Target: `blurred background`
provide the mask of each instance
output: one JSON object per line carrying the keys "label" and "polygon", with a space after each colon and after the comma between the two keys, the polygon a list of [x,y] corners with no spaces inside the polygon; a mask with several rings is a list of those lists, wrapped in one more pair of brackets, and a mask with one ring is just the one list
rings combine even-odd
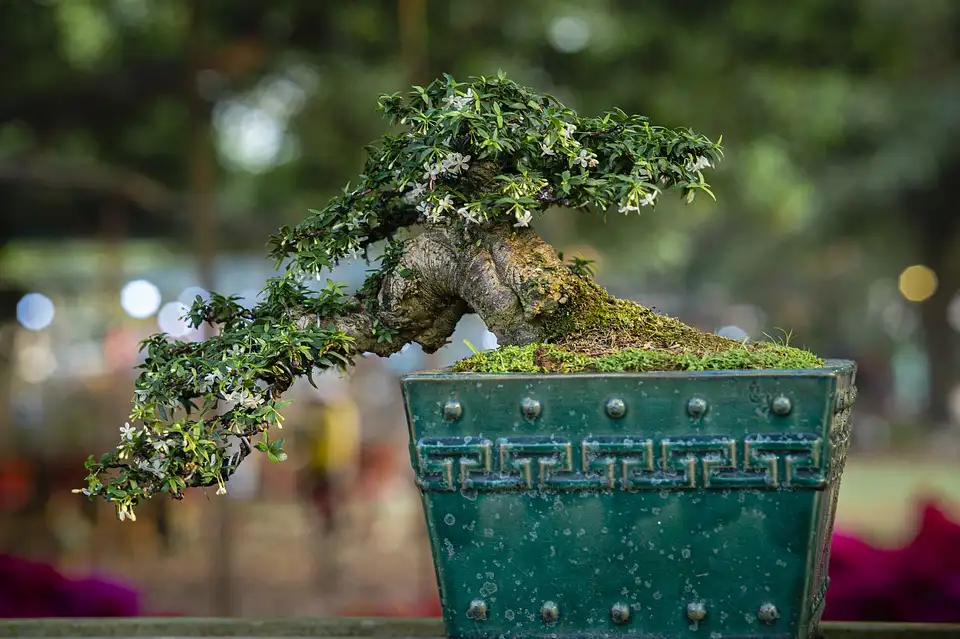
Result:
{"label": "blurred background", "polygon": [[[70,578],[104,575],[136,592],[135,615],[435,615],[436,586],[409,460],[397,377],[410,370],[448,365],[469,353],[463,339],[490,349],[496,342],[475,316],[466,316],[449,346],[429,357],[414,345],[388,359],[364,357],[347,380],[327,379],[320,392],[300,383],[287,416],[290,460],[274,465],[254,454],[221,499],[195,491],[183,502],[158,501],[142,506],[137,524],[119,524],[111,508],[76,497],[86,456],[113,446],[128,413],[139,340],[159,330],[192,338],[179,317],[195,296],[211,289],[254,300],[273,264],[264,259],[267,235],[321,205],[360,172],[364,145],[384,132],[375,98],[449,72],[459,79],[503,71],[589,115],[617,106],[665,125],[684,125],[724,142],[726,159],[710,178],[720,201],[666,202],[640,219],[556,211],[535,226],[560,251],[597,260],[599,280],[614,292],[733,338],[782,337],[827,356],[859,362],[854,448],[842,489],[837,527],[885,548],[907,543],[917,530],[916,501],[928,496],[955,514],[960,496],[960,214],[954,195],[960,174],[960,5],[947,0],[798,0],[650,1],[472,0],[0,0],[0,549],[0,553],[44,562]],[[325,490],[314,479],[337,465],[358,471],[347,489]],[[353,285],[362,281],[367,264],[345,263],[330,277]],[[336,441],[324,440],[326,424],[338,425]]]}

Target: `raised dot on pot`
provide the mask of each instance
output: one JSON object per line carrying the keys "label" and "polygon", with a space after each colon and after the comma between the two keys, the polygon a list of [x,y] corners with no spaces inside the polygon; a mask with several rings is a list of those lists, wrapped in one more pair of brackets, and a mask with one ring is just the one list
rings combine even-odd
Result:
{"label": "raised dot on pot", "polygon": [[605,406],[605,410],[608,416],[615,419],[623,417],[626,412],[626,405],[623,399],[617,398],[613,398],[608,400]]}
{"label": "raised dot on pot", "polygon": [[687,411],[690,416],[696,418],[702,417],[707,412],[708,406],[707,402],[705,399],[698,397],[694,397],[689,400],[687,404]]}
{"label": "raised dot on pot", "polygon": [[692,602],[687,604],[686,609],[686,614],[689,620],[697,622],[702,621],[707,615],[707,610],[705,604],[701,602]]}
{"label": "raised dot on pot", "polygon": [[767,625],[771,625],[779,619],[780,615],[777,607],[773,604],[768,602],[761,605],[758,611],[758,617],[761,622]]}
{"label": "raised dot on pot", "polygon": [[792,411],[792,403],[790,399],[782,395],[773,399],[771,406],[771,409],[774,414],[781,416],[786,416]]}
{"label": "raised dot on pot", "polygon": [[460,402],[456,400],[450,400],[443,406],[443,416],[445,421],[452,422],[457,421],[462,415],[462,406]]}
{"label": "raised dot on pot", "polygon": [[522,400],[521,405],[521,411],[526,418],[531,419],[537,418],[541,412],[541,403],[535,399],[527,397]]}

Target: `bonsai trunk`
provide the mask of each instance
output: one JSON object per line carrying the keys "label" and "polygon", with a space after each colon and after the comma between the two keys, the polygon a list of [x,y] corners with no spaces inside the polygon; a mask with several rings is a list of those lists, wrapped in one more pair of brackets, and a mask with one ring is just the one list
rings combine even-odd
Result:
{"label": "bonsai trunk", "polygon": [[[430,354],[445,345],[463,314],[476,312],[503,345],[523,345],[555,339],[580,316],[589,312],[585,305],[576,303],[586,290],[596,293],[599,287],[568,269],[549,245],[532,229],[500,225],[489,228],[461,230],[444,227],[431,228],[409,241],[399,262],[384,273],[378,295],[369,312],[351,314],[337,320],[338,327],[354,337],[358,350],[385,356],[397,351],[406,342],[416,341]],[[379,343],[374,328],[377,324],[397,330],[399,339]],[[604,292],[598,301],[613,305]]]}
{"label": "bonsai trunk", "polygon": [[[532,228],[514,228],[507,224],[486,228],[455,229],[434,226],[409,242],[398,264],[384,272],[376,300],[367,300],[366,311],[335,319],[337,326],[355,339],[357,350],[387,356],[409,342],[417,342],[430,354],[446,344],[463,314],[476,311],[503,347],[547,343],[577,357],[606,357],[628,349],[657,353],[664,357],[703,356],[735,349],[741,354],[756,350],[756,345],[747,345],[701,331],[631,301],[614,298],[588,276],[574,273]],[[537,370],[561,370],[556,351],[536,349]],[[376,326],[391,328],[399,333],[396,340],[378,341]],[[725,367],[739,367],[732,359]]]}

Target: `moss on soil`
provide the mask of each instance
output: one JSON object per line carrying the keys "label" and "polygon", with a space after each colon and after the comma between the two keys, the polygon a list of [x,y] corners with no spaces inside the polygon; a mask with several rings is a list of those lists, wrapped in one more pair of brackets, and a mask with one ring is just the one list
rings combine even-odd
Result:
{"label": "moss on soil", "polygon": [[545,341],[523,346],[504,346],[491,351],[481,352],[458,362],[453,369],[460,372],[508,373],[513,372],[537,373],[542,372],[574,373],[579,372],[631,372],[680,370],[789,369],[820,367],[825,363],[813,353],[787,345],[770,342],[743,343],[704,332],[630,301],[615,298],[590,279],[577,277],[568,283],[575,288],[570,300],[545,328]]}

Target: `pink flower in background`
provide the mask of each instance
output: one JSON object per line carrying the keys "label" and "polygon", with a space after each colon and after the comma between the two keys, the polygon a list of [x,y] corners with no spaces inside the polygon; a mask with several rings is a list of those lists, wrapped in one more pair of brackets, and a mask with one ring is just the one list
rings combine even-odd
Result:
{"label": "pink flower in background", "polygon": [[49,565],[7,555],[0,555],[0,618],[94,617],[120,617],[137,616],[139,612],[139,596],[136,591],[110,581],[94,577],[76,580],[66,578]]}
{"label": "pink flower in background", "polygon": [[946,623],[960,623],[960,523],[953,521],[931,499],[921,502],[920,527],[912,542],[903,548],[887,549],[876,548],[854,537],[838,532],[834,536],[830,567],[830,585],[828,589],[824,619],[834,621],[868,621]]}

